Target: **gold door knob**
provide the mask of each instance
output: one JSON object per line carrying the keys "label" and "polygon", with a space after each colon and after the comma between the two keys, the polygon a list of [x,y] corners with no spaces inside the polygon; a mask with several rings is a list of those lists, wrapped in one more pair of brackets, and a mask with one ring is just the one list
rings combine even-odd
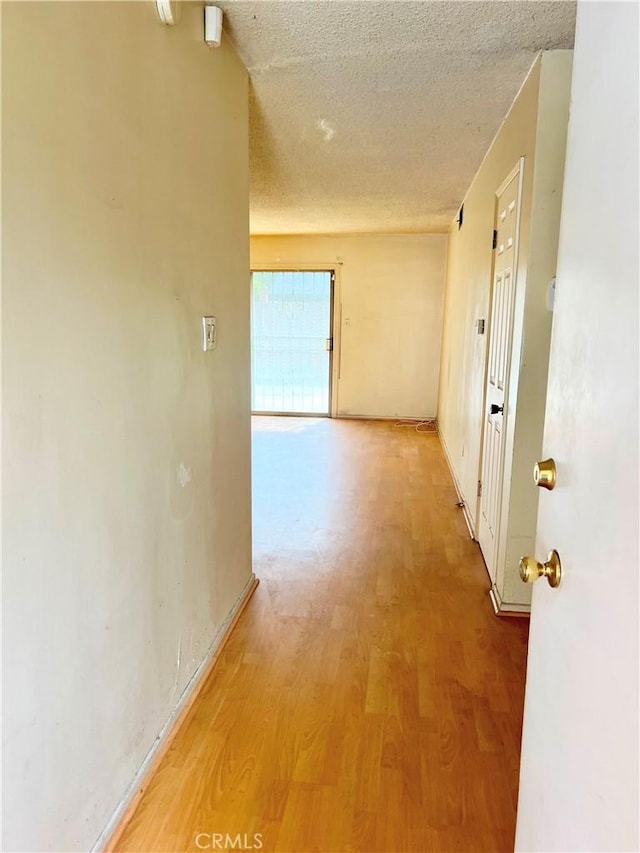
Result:
{"label": "gold door knob", "polygon": [[534,481],[537,486],[549,490],[553,490],[556,482],[556,468],[554,460],[551,458],[536,463],[533,473]]}
{"label": "gold door knob", "polygon": [[550,586],[556,589],[559,585],[561,580],[561,562],[558,552],[554,550],[549,553],[546,563],[541,563],[531,557],[524,557],[520,560],[519,569],[521,579],[525,582],[530,583],[536,580],[540,577],[546,577]]}

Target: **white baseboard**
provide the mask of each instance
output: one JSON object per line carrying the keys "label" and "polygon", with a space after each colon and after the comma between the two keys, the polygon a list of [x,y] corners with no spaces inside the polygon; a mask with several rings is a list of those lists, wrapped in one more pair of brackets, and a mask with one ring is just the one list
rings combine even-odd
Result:
{"label": "white baseboard", "polygon": [[205,657],[193,674],[126,791],[107,824],[91,849],[91,853],[101,853],[112,850],[119,839],[160,762],[164,756],[216,662],[232,630],[260,581],[252,573],[247,583],[212,642]]}
{"label": "white baseboard", "polygon": [[497,616],[530,616],[530,605],[505,602],[503,602],[497,589],[493,585],[489,592],[489,594],[494,611]]}
{"label": "white baseboard", "polygon": [[463,495],[453,467],[448,449],[442,433],[438,430],[438,435],[446,462],[453,481],[455,490],[461,504],[464,518],[471,538],[476,542],[473,520],[468,510],[467,502]]}
{"label": "white baseboard", "polygon": [[379,416],[356,414],[338,412],[334,417],[336,419],[349,419],[362,420],[385,421],[389,421],[398,422],[396,421],[421,423],[426,421],[433,422],[437,425],[436,416],[426,416],[422,417],[412,416]]}

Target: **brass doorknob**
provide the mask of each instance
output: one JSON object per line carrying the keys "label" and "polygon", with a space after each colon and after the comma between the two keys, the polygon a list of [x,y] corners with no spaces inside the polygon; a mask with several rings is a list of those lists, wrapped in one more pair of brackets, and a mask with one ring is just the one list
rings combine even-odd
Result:
{"label": "brass doorknob", "polygon": [[558,552],[554,550],[549,553],[546,563],[541,563],[531,557],[526,557],[521,558],[519,566],[520,577],[523,582],[531,583],[541,577],[546,577],[550,586],[556,589],[559,585],[561,580],[561,562]]}
{"label": "brass doorknob", "polygon": [[550,458],[536,463],[533,473],[534,481],[537,486],[549,490],[553,490],[556,482],[556,468],[554,459]]}

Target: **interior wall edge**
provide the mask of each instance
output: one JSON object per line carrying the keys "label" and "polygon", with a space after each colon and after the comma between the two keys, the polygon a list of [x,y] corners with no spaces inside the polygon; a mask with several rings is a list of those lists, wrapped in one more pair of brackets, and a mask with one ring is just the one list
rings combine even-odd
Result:
{"label": "interior wall edge", "polygon": [[[3,642],[14,651],[3,660],[3,690],[11,700],[3,709],[3,771],[11,783],[3,788],[3,850],[91,850],[204,660],[252,573],[249,288],[248,75],[236,54],[224,43],[213,52],[202,40],[202,4],[184,3],[178,27],[162,26],[152,3],[19,3],[2,3],[2,286]],[[218,317],[218,341],[214,353],[202,350],[202,316]]]}
{"label": "interior wall edge", "polygon": [[212,672],[237,622],[259,584],[259,579],[252,573],[244,588],[218,631],[207,652],[188,682],[157,736],[152,746],[108,822],[91,849],[91,853],[109,853],[115,846],[126,826],[160,762],[170,747]]}

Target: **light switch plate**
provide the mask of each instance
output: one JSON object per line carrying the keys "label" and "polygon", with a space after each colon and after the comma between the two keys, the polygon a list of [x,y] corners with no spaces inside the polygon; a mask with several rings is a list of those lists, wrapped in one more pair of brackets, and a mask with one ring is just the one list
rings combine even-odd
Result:
{"label": "light switch plate", "polygon": [[203,351],[208,351],[216,348],[216,317],[210,316],[202,316],[202,345]]}

